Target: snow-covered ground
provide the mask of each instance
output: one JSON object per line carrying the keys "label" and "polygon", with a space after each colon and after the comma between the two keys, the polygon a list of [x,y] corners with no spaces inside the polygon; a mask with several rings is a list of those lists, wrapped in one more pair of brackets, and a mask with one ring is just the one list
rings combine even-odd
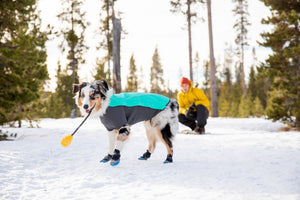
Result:
{"label": "snow-covered ground", "polygon": [[[42,119],[40,123],[41,128],[1,128],[18,135],[15,141],[0,141],[0,200],[38,200],[42,199],[57,200],[136,199],[163,200],[170,199],[174,200],[191,199],[200,200],[300,200],[300,132],[280,132],[276,131],[284,125],[261,119],[254,119],[209,118],[207,128],[208,135],[191,135],[177,134],[174,143],[174,163],[168,164],[162,164],[166,157],[166,151],[163,143],[158,143],[156,150],[149,161],[141,161],[137,159],[146,149],[148,144],[142,122],[132,127],[132,134],[121,154],[121,161],[119,165],[114,167],[99,162],[107,153],[107,137],[105,129],[98,119],[89,119],[74,136],[72,143],[69,147],[61,147],[60,142],[63,137],[73,132],[83,118],[75,119]],[[180,125],[180,130],[187,129]]]}

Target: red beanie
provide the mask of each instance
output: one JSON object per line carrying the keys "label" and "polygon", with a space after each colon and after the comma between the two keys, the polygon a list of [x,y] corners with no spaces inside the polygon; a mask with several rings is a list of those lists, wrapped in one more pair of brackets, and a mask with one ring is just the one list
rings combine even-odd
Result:
{"label": "red beanie", "polygon": [[182,77],[180,82],[180,86],[184,85],[182,84],[186,84],[190,85],[190,82],[188,78],[184,77]]}

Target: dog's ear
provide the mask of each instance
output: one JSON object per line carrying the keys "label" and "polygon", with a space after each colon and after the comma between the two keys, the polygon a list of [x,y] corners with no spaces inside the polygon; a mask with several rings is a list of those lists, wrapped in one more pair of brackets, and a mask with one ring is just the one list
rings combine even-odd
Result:
{"label": "dog's ear", "polygon": [[72,89],[73,94],[77,93],[79,91],[80,87],[80,85],[78,84],[73,84],[73,91]]}
{"label": "dog's ear", "polygon": [[80,85],[80,89],[86,86],[87,84],[88,83],[84,82]]}
{"label": "dog's ear", "polygon": [[109,90],[109,87],[107,82],[106,81],[106,80],[102,80],[102,85],[104,88],[103,89],[107,90],[105,91]]}
{"label": "dog's ear", "polygon": [[84,82],[81,84],[73,84],[73,92],[72,90],[73,94],[74,94],[80,91],[81,89],[82,88],[86,86],[87,84],[88,83]]}
{"label": "dog's ear", "polygon": [[103,92],[106,93],[108,91],[109,87],[106,81],[104,80],[100,81],[98,80],[94,82],[97,84],[98,90],[102,92],[103,94]]}

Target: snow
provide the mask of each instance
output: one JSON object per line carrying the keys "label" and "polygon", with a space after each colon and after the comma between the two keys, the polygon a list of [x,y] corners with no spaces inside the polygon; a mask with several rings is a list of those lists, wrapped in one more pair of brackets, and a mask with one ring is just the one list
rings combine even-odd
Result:
{"label": "snow", "polygon": [[[209,118],[206,128],[208,135],[193,135],[177,134],[174,141],[174,163],[168,164],[162,164],[166,157],[166,149],[162,143],[158,143],[156,150],[149,160],[143,161],[136,159],[147,150],[147,141],[142,122],[133,126],[131,136],[121,153],[121,161],[119,165],[114,167],[99,162],[107,153],[108,143],[105,129],[98,119],[88,119],[75,135],[70,147],[62,147],[59,142],[63,137],[72,133],[75,128],[79,125],[83,118],[74,119],[42,119],[39,124],[41,128],[1,128],[4,132],[17,133],[17,140],[0,142],[0,200],[70,199],[75,200],[100,199],[104,200],[115,199],[164,199],[180,200],[184,199],[219,200],[300,200],[300,132],[282,132],[276,131],[284,125],[260,118],[239,119],[225,118]],[[180,131],[187,128],[180,125]]]}

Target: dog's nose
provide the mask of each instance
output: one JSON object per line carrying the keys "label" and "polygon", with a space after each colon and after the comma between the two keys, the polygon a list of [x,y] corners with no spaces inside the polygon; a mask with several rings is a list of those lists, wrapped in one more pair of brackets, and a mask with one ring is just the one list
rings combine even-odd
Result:
{"label": "dog's nose", "polygon": [[86,103],[83,107],[84,109],[88,109],[89,107]]}

